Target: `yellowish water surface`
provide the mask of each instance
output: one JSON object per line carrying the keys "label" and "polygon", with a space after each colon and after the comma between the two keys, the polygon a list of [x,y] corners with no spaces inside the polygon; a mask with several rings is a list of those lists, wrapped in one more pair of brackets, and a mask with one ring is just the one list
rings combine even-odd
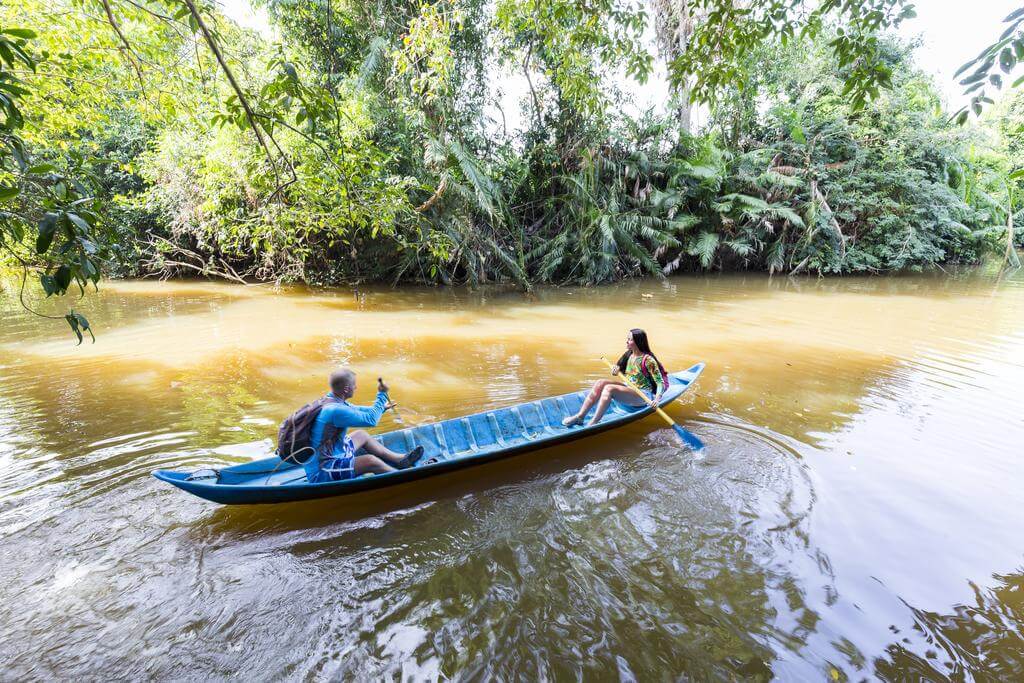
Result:
{"label": "yellowish water surface", "polygon": [[[965,274],[830,280],[729,276],[673,279],[596,288],[543,289],[532,296],[501,290],[271,288],[194,282],[110,282],[79,304],[94,324],[98,341],[77,346],[57,324],[24,315],[9,284],[0,295],[0,619],[3,676],[149,678],[598,678],[979,680],[1024,678],[1024,399],[1024,275]],[[340,364],[359,372],[358,401],[370,402],[377,375],[386,377],[405,417],[420,423],[576,390],[607,374],[597,358],[618,356],[629,327],[646,328],[654,351],[670,371],[707,362],[700,384],[670,411],[709,445],[699,458],[683,451],[656,417],[590,439],[415,483],[321,502],[246,508],[218,508],[150,478],[153,469],[222,466],[268,455],[280,419],[326,390],[326,374]],[[378,430],[396,427],[387,415]]]}

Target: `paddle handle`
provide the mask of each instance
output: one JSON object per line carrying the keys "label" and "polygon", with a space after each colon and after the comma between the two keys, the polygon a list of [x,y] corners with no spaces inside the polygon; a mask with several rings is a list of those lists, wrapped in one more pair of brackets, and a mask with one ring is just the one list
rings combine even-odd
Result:
{"label": "paddle handle", "polygon": [[[646,404],[654,409],[656,413],[660,416],[671,426],[675,427],[676,425],[672,418],[667,414],[626,376],[620,372],[620,376],[626,386],[632,390],[645,401]],[[601,360],[605,362],[611,370],[615,370],[617,366],[611,363],[602,355]]]}
{"label": "paddle handle", "polygon": [[[394,414],[395,421],[403,425],[405,421],[398,409],[397,404],[392,407]],[[384,393],[389,403],[392,402],[388,393]],[[382,377],[378,377],[378,382],[383,384]]]}
{"label": "paddle handle", "polygon": [[[671,417],[664,412],[654,401],[650,399],[626,376],[622,375],[621,377],[627,387],[631,389],[647,403],[660,416],[669,424],[683,443],[695,452],[700,452],[704,447],[704,443],[695,435],[676,424]],[[601,358],[613,371],[617,367],[602,356]]]}

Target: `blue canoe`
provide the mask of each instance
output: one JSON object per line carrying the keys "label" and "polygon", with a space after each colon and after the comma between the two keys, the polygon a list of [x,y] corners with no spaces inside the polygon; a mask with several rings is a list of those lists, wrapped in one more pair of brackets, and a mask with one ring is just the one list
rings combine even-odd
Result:
{"label": "blue canoe", "polygon": [[[614,402],[600,422],[593,426],[564,427],[560,421],[580,408],[587,392],[581,391],[444,421],[375,435],[387,447],[401,453],[421,444],[426,451],[420,465],[408,469],[337,482],[309,484],[300,465],[284,463],[276,456],[218,470],[200,470],[196,472],[157,470],[153,474],[156,478],[202,498],[222,504],[249,504],[278,503],[336,496],[397,484],[492,461],[529,451],[575,440],[630,423],[653,413],[651,407],[628,407]],[[700,362],[685,371],[671,374],[669,386],[662,397],[661,406],[671,403],[688,390],[705,367]]]}

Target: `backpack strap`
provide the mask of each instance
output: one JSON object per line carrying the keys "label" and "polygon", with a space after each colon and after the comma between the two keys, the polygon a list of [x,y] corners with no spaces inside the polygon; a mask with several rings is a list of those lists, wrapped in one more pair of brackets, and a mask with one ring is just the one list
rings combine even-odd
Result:
{"label": "backpack strap", "polygon": [[[324,431],[320,445],[315,456],[321,459],[329,457],[332,452],[336,442],[340,429],[329,424],[324,426]],[[344,403],[344,399],[339,399],[332,394],[329,394],[319,399],[320,404],[317,416],[318,417],[320,411],[330,403]],[[310,429],[312,430],[312,424]]]}
{"label": "backpack strap", "polygon": [[[643,354],[641,361],[641,371],[651,380],[655,393],[657,390],[658,382],[656,381],[654,373],[650,372],[648,365],[648,358],[650,358],[650,354]],[[665,374],[661,372],[660,364],[655,368],[662,380],[661,384],[667,387],[668,382]]]}

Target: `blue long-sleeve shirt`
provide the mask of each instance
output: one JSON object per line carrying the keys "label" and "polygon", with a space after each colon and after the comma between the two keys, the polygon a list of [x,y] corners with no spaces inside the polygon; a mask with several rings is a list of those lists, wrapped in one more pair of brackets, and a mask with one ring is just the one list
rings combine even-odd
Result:
{"label": "blue long-sleeve shirt", "polygon": [[[344,456],[344,440],[348,428],[372,427],[376,426],[384,412],[388,399],[385,393],[379,391],[373,406],[356,406],[338,399],[331,392],[327,396],[335,398],[335,402],[327,403],[321,410],[314,423],[311,434],[311,445],[316,451],[314,456],[309,458],[304,465],[308,481],[312,483],[330,480],[322,471],[327,458],[340,457]],[[329,435],[334,433],[334,442],[330,453],[322,454],[320,447],[325,437],[325,432]]]}

